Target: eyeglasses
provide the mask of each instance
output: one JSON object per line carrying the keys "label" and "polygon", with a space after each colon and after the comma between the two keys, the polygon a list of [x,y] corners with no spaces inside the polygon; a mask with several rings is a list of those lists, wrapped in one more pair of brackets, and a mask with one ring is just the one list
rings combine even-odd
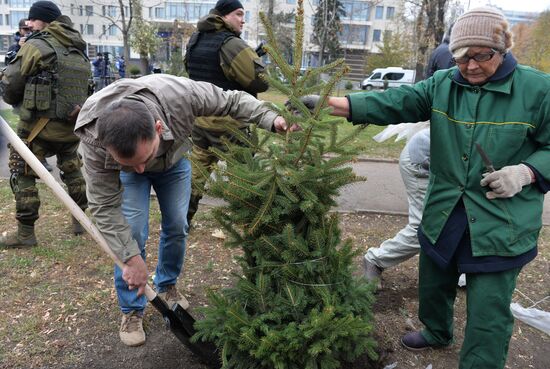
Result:
{"label": "eyeglasses", "polygon": [[457,58],[453,58],[454,62],[458,64],[467,64],[472,59],[477,62],[485,62],[490,60],[497,53],[494,50],[488,53],[480,53],[470,57],[466,55],[462,57]]}

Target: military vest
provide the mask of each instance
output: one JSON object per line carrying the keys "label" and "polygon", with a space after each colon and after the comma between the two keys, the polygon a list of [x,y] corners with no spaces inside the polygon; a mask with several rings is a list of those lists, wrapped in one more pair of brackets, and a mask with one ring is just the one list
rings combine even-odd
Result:
{"label": "military vest", "polygon": [[67,47],[63,45],[55,38],[46,33],[40,33],[32,38],[44,41],[37,46],[42,54],[49,51],[44,48],[54,49],[56,57],[54,62],[38,74],[28,78],[25,87],[22,108],[27,110],[32,114],[33,118],[44,117],[57,120],[65,121],[69,120],[69,116],[76,106],[82,106],[88,96],[88,85],[91,74],[89,59],[81,50],[71,46]]}
{"label": "military vest", "polygon": [[250,92],[254,97],[257,94],[247,91],[239,83],[227,79],[220,65],[220,59],[219,52],[222,45],[236,35],[230,32],[223,31],[221,32],[197,32],[193,34],[187,46],[187,63],[186,67],[190,79],[197,81],[203,81],[211,83],[225,90],[236,90]]}

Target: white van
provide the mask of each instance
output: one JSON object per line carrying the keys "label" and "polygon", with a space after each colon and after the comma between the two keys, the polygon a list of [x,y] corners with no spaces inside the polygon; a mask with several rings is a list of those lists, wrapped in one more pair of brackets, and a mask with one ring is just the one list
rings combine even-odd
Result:
{"label": "white van", "polygon": [[373,71],[371,75],[364,80],[361,84],[361,88],[364,90],[371,90],[375,88],[384,88],[384,79],[388,79],[388,88],[397,87],[404,85],[410,85],[414,84],[415,76],[415,70],[407,70],[400,67],[389,67],[387,68],[378,68]]}

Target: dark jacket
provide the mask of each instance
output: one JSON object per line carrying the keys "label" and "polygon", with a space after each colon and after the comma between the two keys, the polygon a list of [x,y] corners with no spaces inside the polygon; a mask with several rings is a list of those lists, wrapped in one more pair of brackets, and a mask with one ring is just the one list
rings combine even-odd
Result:
{"label": "dark jacket", "polygon": [[[215,33],[232,34],[232,37],[223,37],[223,42],[220,44],[218,60],[220,77],[224,78],[238,88],[232,88],[255,94],[261,92],[266,91],[268,87],[267,83],[261,79],[259,75],[264,71],[264,65],[260,58],[253,49],[246,44],[219,15],[212,13],[198,21],[198,33]],[[225,131],[226,129],[222,123],[238,126],[244,125],[228,117],[201,117],[196,120],[196,125],[203,128],[214,131]],[[191,48],[191,52],[186,54],[185,61],[186,68],[188,68],[193,56],[193,50],[202,47],[200,38],[197,44]],[[206,80],[199,76],[195,76],[195,80]],[[192,37],[198,37],[197,34]]]}
{"label": "dark jacket", "polygon": [[452,68],[455,64],[452,59],[452,55],[449,49],[449,42],[447,38],[433,51],[430,57],[426,71],[426,78],[430,77],[438,70]]}
{"label": "dark jacket", "polygon": [[[43,36],[55,38],[58,42],[66,47],[76,48],[84,53],[86,49],[86,43],[82,38],[79,32],[73,28],[71,20],[66,16],[60,16],[40,32],[33,33],[22,46],[13,62],[6,69],[2,82],[5,87],[4,100],[11,105],[18,106],[22,103],[26,84],[29,78],[37,75],[44,70],[48,70],[56,63],[56,52],[46,41],[40,38]],[[40,134],[43,139],[54,141],[70,142],[79,141],[73,132],[73,126],[64,121],[59,121],[52,118]],[[26,117],[21,109],[19,127],[30,132],[36,121],[31,117]],[[89,71],[89,63],[87,67]]]}
{"label": "dark jacket", "polygon": [[19,41],[20,41],[22,36],[19,31],[17,31],[14,36],[14,43],[9,47],[5,57],[5,65],[7,65],[12,61],[14,60],[16,55],[20,48]]}

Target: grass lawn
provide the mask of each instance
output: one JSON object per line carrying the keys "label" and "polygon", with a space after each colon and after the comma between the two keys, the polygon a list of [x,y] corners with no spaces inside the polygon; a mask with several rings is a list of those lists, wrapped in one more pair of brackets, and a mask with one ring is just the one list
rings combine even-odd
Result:
{"label": "grass lawn", "polygon": [[5,110],[0,110],[0,116],[1,116],[8,122],[11,127],[15,129],[17,123],[19,118],[18,117],[13,111],[12,109],[3,109]]}

